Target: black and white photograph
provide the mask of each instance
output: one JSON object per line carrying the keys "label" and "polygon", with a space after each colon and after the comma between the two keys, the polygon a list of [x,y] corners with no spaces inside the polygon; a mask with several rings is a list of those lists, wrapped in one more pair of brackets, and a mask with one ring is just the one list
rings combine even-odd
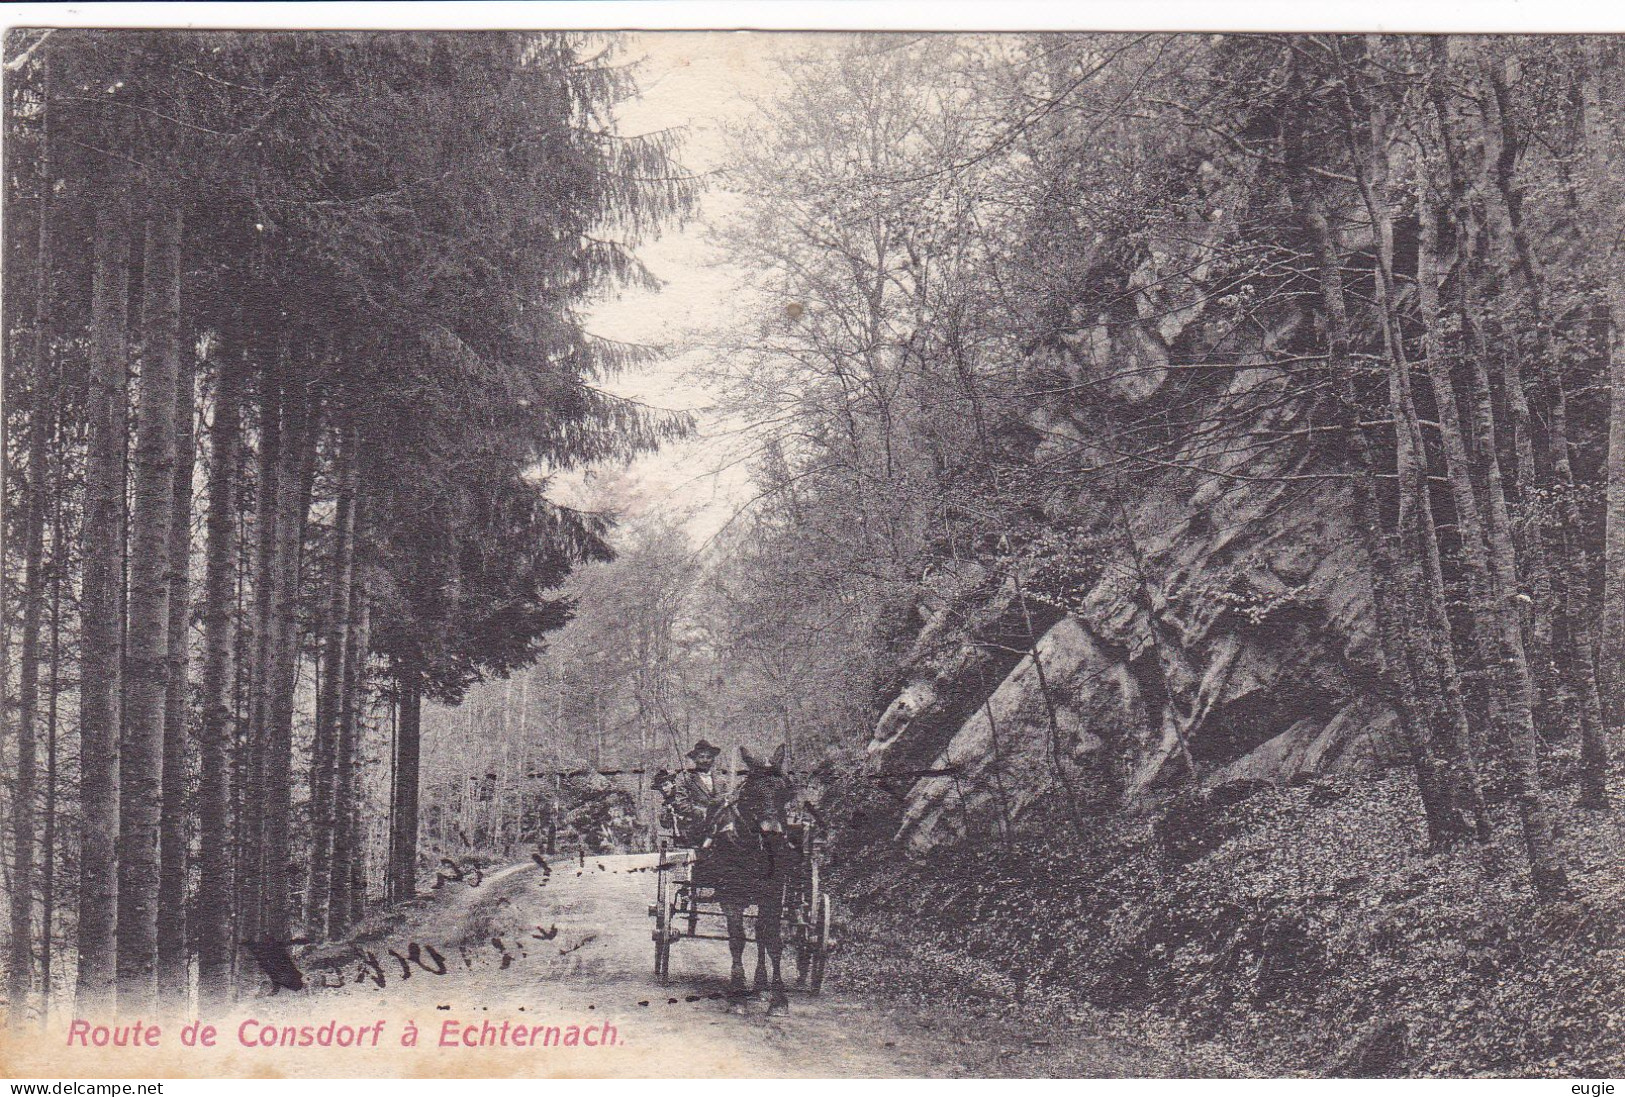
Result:
{"label": "black and white photograph", "polygon": [[1604,1097],[1625,1063],[1625,34],[1252,30],[1238,5],[1188,29],[1034,28],[759,29],[750,3],[708,29],[595,29],[591,3],[551,27],[372,26],[373,5],[310,5],[314,24],[45,25],[8,16],[3,55],[3,600],[0,604],[0,1075],[10,1079],[177,1079],[936,1078],[1538,1078]]}

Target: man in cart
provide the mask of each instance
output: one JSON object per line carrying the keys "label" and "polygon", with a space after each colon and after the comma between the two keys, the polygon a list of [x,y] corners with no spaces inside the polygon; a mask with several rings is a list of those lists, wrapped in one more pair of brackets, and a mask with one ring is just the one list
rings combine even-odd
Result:
{"label": "man in cart", "polygon": [[678,775],[671,800],[677,835],[684,845],[697,849],[710,835],[710,820],[726,802],[725,792],[713,771],[715,762],[722,752],[720,748],[701,738],[685,756],[694,764]]}

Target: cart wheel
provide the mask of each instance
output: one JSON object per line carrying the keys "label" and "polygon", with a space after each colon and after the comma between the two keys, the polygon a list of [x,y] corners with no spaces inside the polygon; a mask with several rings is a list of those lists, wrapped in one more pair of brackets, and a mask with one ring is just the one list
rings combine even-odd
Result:
{"label": "cart wheel", "polygon": [[655,973],[662,984],[666,984],[669,974],[669,962],[672,942],[670,930],[672,905],[670,895],[670,886],[667,879],[669,873],[665,871],[665,858],[662,852],[658,877],[656,902],[654,906],[655,926],[652,935],[655,945]]}
{"label": "cart wheel", "polygon": [[822,894],[815,912],[813,924],[810,928],[811,940],[810,956],[809,993],[815,995],[820,993],[829,955],[834,945],[833,932],[833,904],[828,894]]}

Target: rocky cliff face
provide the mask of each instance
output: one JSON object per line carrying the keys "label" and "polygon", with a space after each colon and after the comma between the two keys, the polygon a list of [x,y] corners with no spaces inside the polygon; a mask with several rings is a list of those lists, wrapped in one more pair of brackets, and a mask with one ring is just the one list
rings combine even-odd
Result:
{"label": "rocky cliff face", "polygon": [[[882,717],[868,749],[876,770],[955,769],[954,775],[921,779],[908,788],[901,810],[898,836],[919,852],[964,834],[1003,828],[1043,801],[1063,796],[1082,810],[1139,804],[1184,778],[1188,766],[1208,785],[1246,778],[1275,780],[1362,767],[1398,754],[1393,715],[1377,698],[1373,678],[1378,662],[1362,537],[1352,524],[1348,481],[1314,444],[1314,416],[1289,372],[1255,360],[1238,362],[1226,383],[1205,396],[1213,410],[1212,429],[1196,430],[1158,470],[1103,506],[1099,487],[1081,493],[1069,519],[1116,538],[1087,587],[1064,592],[1065,613],[1017,597],[1016,581],[957,576],[906,660],[907,681]],[[1125,401],[1154,400],[1167,377],[1148,383],[1142,375]],[[1133,337],[1136,362],[1161,344],[1154,330]]]}

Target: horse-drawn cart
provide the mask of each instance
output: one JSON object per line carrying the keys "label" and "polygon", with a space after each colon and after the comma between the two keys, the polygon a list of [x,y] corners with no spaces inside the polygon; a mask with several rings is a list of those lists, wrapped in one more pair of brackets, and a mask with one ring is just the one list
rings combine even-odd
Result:
{"label": "horse-drawn cart", "polygon": [[[798,985],[817,995],[821,989],[829,957],[835,947],[833,899],[821,888],[820,869],[824,840],[817,827],[810,823],[790,828],[788,843],[799,859],[784,876],[779,914],[782,940],[786,947],[795,951]],[[729,941],[723,908],[701,874],[697,882],[695,869],[703,867],[706,849],[669,848],[663,839],[659,855],[655,901],[648,909],[654,920],[655,972],[663,983],[668,979],[672,946],[681,939]],[[748,941],[759,943],[758,914],[748,916]]]}

